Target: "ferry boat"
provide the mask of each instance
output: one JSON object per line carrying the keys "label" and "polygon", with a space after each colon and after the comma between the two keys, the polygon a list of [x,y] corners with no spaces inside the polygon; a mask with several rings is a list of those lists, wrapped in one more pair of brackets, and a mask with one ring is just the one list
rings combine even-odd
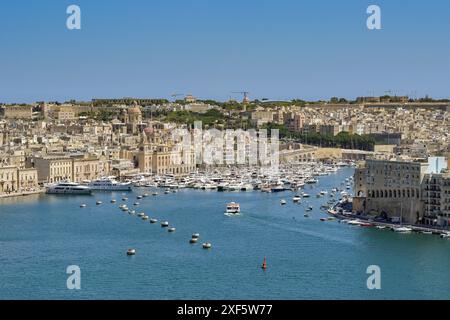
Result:
{"label": "ferry boat", "polygon": [[229,214],[234,215],[238,215],[240,212],[240,205],[238,203],[232,202],[227,204],[226,213]]}
{"label": "ferry boat", "polygon": [[58,183],[46,186],[46,193],[49,194],[72,194],[85,195],[89,195],[92,193],[92,189],[86,186],[78,184],[79,183],[65,182],[60,182]]}
{"label": "ferry boat", "polygon": [[102,178],[97,180],[91,181],[88,185],[92,190],[107,191],[131,191],[132,183],[130,182],[120,182],[116,181],[113,177],[105,177],[107,178]]}

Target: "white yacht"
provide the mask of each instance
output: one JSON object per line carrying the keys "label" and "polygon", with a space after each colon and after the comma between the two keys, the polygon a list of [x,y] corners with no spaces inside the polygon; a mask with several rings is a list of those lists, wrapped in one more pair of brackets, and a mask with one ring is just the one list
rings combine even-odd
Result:
{"label": "white yacht", "polygon": [[93,190],[108,191],[130,191],[131,189],[132,183],[130,182],[119,182],[114,179],[114,177],[105,177],[91,182],[87,185]]}
{"label": "white yacht", "polygon": [[79,183],[65,182],[59,182],[59,183],[48,185],[46,187],[46,193],[49,194],[75,194],[88,195],[92,193],[92,189],[86,186],[78,184]]}
{"label": "white yacht", "polygon": [[240,205],[238,203],[232,202],[227,204],[226,213],[226,214],[231,215],[239,215],[240,213]]}

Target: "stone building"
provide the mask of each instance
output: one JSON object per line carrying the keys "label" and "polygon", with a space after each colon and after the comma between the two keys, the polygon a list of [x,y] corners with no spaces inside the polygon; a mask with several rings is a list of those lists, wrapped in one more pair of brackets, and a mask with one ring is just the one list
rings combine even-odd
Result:
{"label": "stone building", "polygon": [[397,220],[402,218],[404,223],[418,223],[423,219],[424,211],[421,195],[421,189],[424,176],[428,167],[428,163],[426,162],[371,160],[367,160],[355,169],[354,184],[355,182],[355,196],[353,200],[353,211],[365,215],[376,216],[380,216],[387,219]]}
{"label": "stone building", "polygon": [[12,166],[8,167],[0,167],[0,195],[2,194],[16,192],[17,190],[17,167],[13,167]]}
{"label": "stone building", "polygon": [[0,167],[0,195],[13,193],[17,192],[21,192],[32,191],[37,190],[38,184],[37,169],[28,169],[20,168],[13,166],[9,166],[7,167]]}
{"label": "stone building", "polygon": [[30,105],[7,105],[0,108],[3,110],[0,110],[0,114],[2,114],[4,118],[9,119],[17,119],[30,120],[32,119],[33,111],[33,107]]}

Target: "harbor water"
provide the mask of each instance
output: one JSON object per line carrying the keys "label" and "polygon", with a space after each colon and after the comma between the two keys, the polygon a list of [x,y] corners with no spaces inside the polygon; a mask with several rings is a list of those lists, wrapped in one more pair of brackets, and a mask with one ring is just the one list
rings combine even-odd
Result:
{"label": "harbor water", "polygon": [[[450,299],[450,241],[433,235],[411,234],[398,234],[390,231],[346,225],[333,221],[319,221],[327,215],[319,207],[330,199],[329,194],[316,199],[317,192],[342,187],[341,182],[353,174],[353,169],[345,168],[328,176],[318,177],[319,183],[303,188],[312,196],[297,204],[291,202],[295,192],[264,193],[259,191],[247,192],[224,192],[184,189],[165,195],[162,189],[157,196],[152,196],[153,188],[137,188],[125,193],[129,201],[123,202],[123,192],[97,192],[90,196],[68,196],[38,195],[0,200],[0,299]],[[81,290],[68,290],[66,268],[72,265],[80,266],[81,274]],[[367,289],[367,267],[375,264],[381,268],[381,290]],[[124,212],[117,207],[125,202],[132,209],[159,220],[154,224]],[[242,216],[230,217],[224,215],[226,204],[232,201],[239,202]],[[170,233],[158,223],[166,220],[177,230]],[[189,244],[192,233],[200,233],[198,244]],[[314,206],[308,217],[304,217],[305,209],[310,205]],[[208,250],[202,248],[202,242],[211,242],[212,248]],[[132,257],[126,254],[129,247],[137,250]],[[136,196],[149,193],[149,197],[137,200]],[[265,257],[268,269],[260,268]],[[288,201],[286,205],[280,206],[281,199]]]}

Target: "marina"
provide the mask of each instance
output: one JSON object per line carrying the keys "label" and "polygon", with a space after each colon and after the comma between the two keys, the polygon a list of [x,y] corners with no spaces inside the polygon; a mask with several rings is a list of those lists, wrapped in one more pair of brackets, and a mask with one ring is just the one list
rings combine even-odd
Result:
{"label": "marina", "polygon": [[[0,238],[2,277],[9,286],[1,292],[1,298],[38,298],[44,291],[48,298],[76,299],[89,297],[142,299],[163,298],[171,299],[192,298],[205,299],[224,298],[257,299],[261,298],[322,299],[449,298],[450,284],[435,275],[450,267],[448,252],[450,241],[442,237],[414,232],[407,234],[387,231],[367,225],[350,217],[346,223],[344,219],[335,218],[319,207],[330,200],[329,195],[307,198],[298,203],[291,201],[280,207],[281,199],[292,199],[300,191],[264,192],[257,190],[249,192],[227,192],[189,188],[179,188],[177,193],[162,194],[159,187],[133,188],[130,192],[96,192],[95,197],[47,195],[37,195],[19,199],[1,199]],[[347,167],[325,176],[319,176],[315,184],[305,184],[304,191],[314,195],[326,190],[340,200],[340,183],[352,175],[354,169]],[[83,290],[75,293],[64,288],[65,267],[71,264],[79,265],[85,277]],[[383,290],[379,292],[368,291],[365,287],[367,265],[378,263],[383,269]],[[125,201],[119,207],[109,200],[124,198],[134,199],[145,192],[159,196],[142,199],[137,213],[132,214]],[[241,214],[234,219],[223,215],[227,203],[239,204]],[[261,272],[261,262],[265,256],[270,262],[270,267]],[[408,278],[403,277],[405,263],[412,269]],[[132,259],[123,258],[128,249],[135,250],[128,253]],[[96,201],[102,201],[102,206],[95,206]],[[161,227],[153,225],[161,220]],[[423,286],[431,289],[423,293]]]}

